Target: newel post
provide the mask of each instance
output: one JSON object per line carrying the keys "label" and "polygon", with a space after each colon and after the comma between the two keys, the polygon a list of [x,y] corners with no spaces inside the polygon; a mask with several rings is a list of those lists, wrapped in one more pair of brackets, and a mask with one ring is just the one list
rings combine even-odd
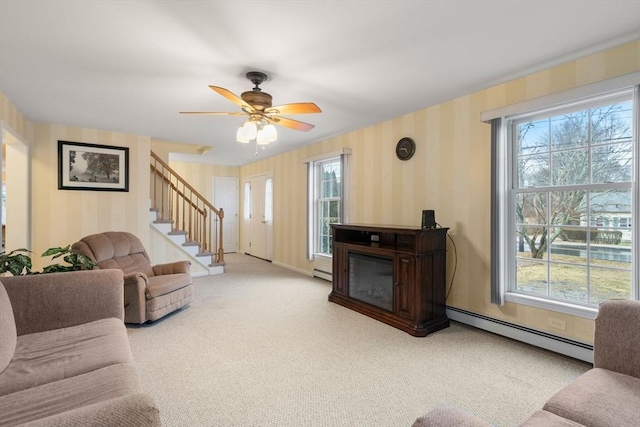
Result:
{"label": "newel post", "polygon": [[218,215],[220,220],[219,223],[219,242],[217,254],[217,263],[221,264],[225,264],[224,258],[223,239],[223,224],[224,212],[223,208],[220,208],[219,211]]}

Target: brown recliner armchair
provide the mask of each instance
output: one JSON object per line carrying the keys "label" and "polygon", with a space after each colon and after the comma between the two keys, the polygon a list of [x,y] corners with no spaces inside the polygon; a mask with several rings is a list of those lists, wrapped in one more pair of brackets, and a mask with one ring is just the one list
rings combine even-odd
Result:
{"label": "brown recliner armchair", "polygon": [[124,274],[124,295],[125,323],[135,323],[140,324],[150,321],[154,321],[192,302],[192,279],[190,273],[190,261],[182,261],[152,266],[147,252],[139,239],[133,234],[126,232],[104,232],[87,236],[72,245],[72,250],[85,255],[98,265],[93,268],[122,270]]}

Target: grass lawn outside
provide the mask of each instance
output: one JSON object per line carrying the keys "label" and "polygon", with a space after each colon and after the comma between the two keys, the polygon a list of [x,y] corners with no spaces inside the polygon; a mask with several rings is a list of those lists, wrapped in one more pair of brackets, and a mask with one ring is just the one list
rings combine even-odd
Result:
{"label": "grass lawn outside", "polygon": [[604,300],[615,298],[623,298],[627,299],[631,297],[632,284],[631,263],[627,262],[613,261],[567,255],[552,254],[549,261],[546,256],[540,260],[531,258],[530,252],[517,252],[517,284],[515,288],[519,291],[565,301],[596,306]]}

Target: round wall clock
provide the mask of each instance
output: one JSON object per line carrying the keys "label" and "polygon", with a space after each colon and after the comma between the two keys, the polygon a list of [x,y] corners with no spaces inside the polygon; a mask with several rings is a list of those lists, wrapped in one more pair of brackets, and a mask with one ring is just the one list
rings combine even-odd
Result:
{"label": "round wall clock", "polygon": [[396,153],[397,157],[401,160],[408,160],[414,155],[415,151],[415,142],[411,138],[405,137],[398,141],[396,148]]}

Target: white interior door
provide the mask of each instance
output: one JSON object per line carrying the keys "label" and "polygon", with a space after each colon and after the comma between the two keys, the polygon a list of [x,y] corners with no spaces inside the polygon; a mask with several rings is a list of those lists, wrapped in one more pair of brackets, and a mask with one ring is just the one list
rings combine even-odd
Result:
{"label": "white interior door", "polygon": [[[223,208],[224,212],[223,225],[223,247],[225,253],[234,252],[238,252],[238,189],[239,183],[238,178],[222,177],[213,177],[213,205],[217,208]],[[218,233],[218,225],[216,221],[214,232]]]}
{"label": "white interior door", "polygon": [[259,258],[266,259],[266,239],[267,221],[265,215],[265,198],[266,176],[262,175],[254,177],[250,180],[251,184],[251,206],[250,231],[249,253]]}

